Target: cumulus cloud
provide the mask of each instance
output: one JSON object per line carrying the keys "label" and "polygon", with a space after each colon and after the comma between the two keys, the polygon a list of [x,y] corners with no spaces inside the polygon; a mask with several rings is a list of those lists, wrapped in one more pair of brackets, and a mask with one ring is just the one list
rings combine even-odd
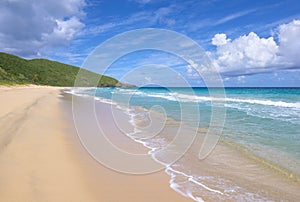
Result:
{"label": "cumulus cloud", "polygon": [[45,48],[52,47],[62,46],[67,44],[75,37],[78,32],[84,25],[80,20],[84,15],[83,8],[85,5],[85,0],[61,0],[57,1],[49,0],[30,0],[26,1],[20,0],[2,0],[0,3],[0,51],[3,51],[12,53],[27,57],[37,55]]}
{"label": "cumulus cloud", "polygon": [[233,40],[229,39],[225,33],[217,34],[213,37],[212,42],[213,45],[217,46],[214,62],[221,72],[225,74],[237,75],[252,74],[263,72],[271,72],[276,70],[293,68],[300,69],[300,56],[299,52],[300,48],[300,20],[295,20],[289,23],[279,26],[278,38],[280,42],[276,42],[273,37],[266,38],[262,38],[252,31],[247,35],[241,36]]}
{"label": "cumulus cloud", "polygon": [[280,48],[279,46],[280,53],[285,59],[289,66],[294,66],[299,68],[300,64],[300,20],[295,20],[288,24],[284,24],[279,27],[279,36]]}
{"label": "cumulus cloud", "polygon": [[217,46],[217,63],[220,65],[221,71],[240,70],[240,68],[248,69],[257,68],[263,68],[272,65],[275,59],[278,52],[278,47],[273,38],[274,37],[266,38],[261,38],[255,33],[252,32],[247,35],[242,36],[232,41],[226,38],[226,36],[224,33],[221,38],[220,35],[216,35],[213,39],[213,44]]}
{"label": "cumulus cloud", "polygon": [[221,46],[224,45],[228,42],[230,42],[230,39],[227,39],[227,38],[226,34],[216,34],[212,40],[212,44],[217,46]]}
{"label": "cumulus cloud", "polygon": [[51,33],[47,33],[43,34],[43,40],[44,38],[46,42],[47,41],[53,46],[57,46],[64,45],[73,39],[76,34],[83,26],[83,25],[79,20],[77,17],[73,17],[68,20],[55,20],[56,24]]}

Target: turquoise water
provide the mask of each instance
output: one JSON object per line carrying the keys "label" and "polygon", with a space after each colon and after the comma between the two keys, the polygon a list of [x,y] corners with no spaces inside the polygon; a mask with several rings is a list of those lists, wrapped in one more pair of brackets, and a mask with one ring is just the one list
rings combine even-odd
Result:
{"label": "turquoise water", "polygon": [[[300,88],[225,88],[226,102],[213,107],[225,107],[226,111],[226,116],[223,131],[222,138],[236,143],[254,154],[294,173],[300,175]],[[137,89],[129,88],[98,88],[97,90],[93,89],[81,91],[81,93],[98,97],[101,100],[112,101],[115,103],[122,103],[123,108],[127,104],[128,107],[135,106],[150,110],[155,110],[154,106],[161,106],[164,110],[167,116],[179,122],[183,121],[189,126],[203,128],[208,128],[212,117],[212,99],[219,100],[218,94],[222,94],[222,89],[215,88],[209,90],[205,88],[141,88]],[[197,200],[188,191],[199,189],[200,185],[195,189],[194,185],[200,181],[192,181],[196,179],[204,180],[205,176],[198,175],[194,176],[186,167],[182,170],[174,169],[178,165],[167,168],[167,172],[172,178],[174,182],[183,176],[193,182],[193,186],[189,183],[184,188],[181,184],[171,183],[175,190],[182,194]],[[134,118],[136,113],[140,118],[144,112],[131,109],[130,116]],[[183,113],[182,109],[183,103],[189,115],[182,120]],[[154,145],[149,141],[144,144],[157,150],[157,140]],[[245,191],[242,195],[247,202],[252,200]],[[200,114],[200,118],[196,115],[198,110]],[[211,97],[212,93],[215,97]]]}
{"label": "turquoise water", "polygon": [[[300,88],[226,88],[226,117],[223,132],[223,137],[237,142],[256,154],[299,174],[300,166],[299,162],[293,162],[294,160],[300,161]],[[188,105],[189,103],[194,107],[196,102],[199,106],[200,118],[200,127],[208,127],[210,122],[211,114],[211,99],[209,95],[209,91],[205,88],[141,88],[137,89],[111,88],[98,88],[96,96],[108,99],[113,99],[118,102],[129,102],[130,105],[139,106],[148,109],[155,105],[162,106],[166,112],[168,116],[176,120],[181,121],[181,112],[180,101]],[[195,122],[196,117],[194,117],[193,108],[191,108],[189,123]],[[292,158],[291,162],[285,162],[289,159],[285,156],[288,156]],[[218,89],[212,89],[213,91],[218,92]]]}

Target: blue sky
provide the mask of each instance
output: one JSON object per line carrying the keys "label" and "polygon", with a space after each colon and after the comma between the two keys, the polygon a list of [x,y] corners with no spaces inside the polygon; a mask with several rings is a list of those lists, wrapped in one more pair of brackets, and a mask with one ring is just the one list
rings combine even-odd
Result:
{"label": "blue sky", "polygon": [[[145,28],[158,28],[171,30],[185,35],[198,43],[211,58],[213,64],[221,74],[225,86],[300,86],[300,2],[296,0],[269,0],[265,1],[253,0],[234,0],[230,1],[220,0],[188,0],[184,1],[148,0],[64,0],[57,1],[47,0],[27,0],[1,0],[0,5],[0,51],[12,53],[27,58],[43,57],[74,65],[81,66],[92,50],[102,43],[114,36],[131,30]],[[194,86],[200,86],[204,85],[191,64],[171,54],[148,50],[124,56],[114,63],[105,73],[119,79],[134,68],[151,64],[167,66],[178,72]],[[155,82],[152,78],[164,79],[163,75],[156,75],[155,71],[147,71],[140,77],[135,78]]]}

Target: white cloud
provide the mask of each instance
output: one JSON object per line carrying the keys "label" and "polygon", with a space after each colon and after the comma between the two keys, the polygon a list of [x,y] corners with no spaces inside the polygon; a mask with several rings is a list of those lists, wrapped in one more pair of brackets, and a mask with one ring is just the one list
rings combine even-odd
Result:
{"label": "white cloud", "polygon": [[130,0],[128,1],[133,1],[140,4],[144,5],[149,3],[153,0]]}
{"label": "white cloud", "polygon": [[288,24],[284,24],[279,27],[279,34],[280,48],[279,46],[280,53],[285,59],[285,60],[289,65],[294,66],[300,66],[300,20],[295,20]]}
{"label": "white cloud", "polygon": [[154,12],[155,16],[154,18],[158,20],[157,21],[161,24],[164,24],[170,26],[175,24],[177,22],[173,19],[168,17],[168,15],[172,13],[174,8],[173,6],[168,6],[170,7],[164,7],[160,8],[156,11]]}
{"label": "white cloud", "polygon": [[76,35],[84,25],[80,20],[84,15],[83,8],[85,5],[85,0],[61,0],[57,1],[49,0],[30,0],[26,1],[20,0],[2,0],[0,3],[0,51],[5,51],[20,55],[25,57],[38,55],[42,50],[55,46],[62,46],[68,44]]}
{"label": "white cloud", "polygon": [[106,32],[107,31],[116,27],[117,26],[119,25],[115,23],[107,23],[105,24],[100,25],[96,26],[93,26],[89,28],[84,30],[84,31],[80,33],[83,35],[85,35],[90,34],[95,35]]}
{"label": "white cloud", "polygon": [[230,42],[230,39],[227,39],[227,38],[226,34],[216,34],[212,40],[212,44],[217,46],[221,46],[224,45],[228,42]]}
{"label": "white cloud", "polygon": [[250,9],[252,10],[247,10],[235,13],[232,14],[225,17],[221,19],[220,19],[214,23],[212,24],[217,25],[222,24],[230,21],[241,17],[249,14],[256,11],[255,9]]}
{"label": "white cloud", "polygon": [[186,76],[191,79],[192,78],[200,78],[199,74],[196,72],[195,67],[195,63],[192,64],[194,65],[187,65],[186,68]]}
{"label": "white cloud", "polygon": [[132,29],[148,27],[152,27],[157,24],[168,26],[172,26],[176,24],[176,20],[171,17],[173,13],[177,11],[177,10],[176,6],[172,5],[171,6],[159,8],[153,11],[141,11],[134,13],[127,17],[119,18],[116,17],[113,21],[104,23],[105,24],[96,24],[88,27],[81,32],[81,35],[87,36],[88,35],[95,35],[100,34],[106,32],[113,32],[117,30],[123,29],[123,31],[126,31]]}
{"label": "white cloud", "polygon": [[212,44],[217,46],[217,50],[215,54],[215,60],[214,62],[221,72],[234,75],[253,74],[263,72],[271,72],[278,69],[296,68],[300,69],[300,56],[299,52],[300,48],[300,20],[294,20],[293,22],[281,25],[279,29],[278,37],[280,42],[276,43],[273,37],[265,38],[260,38],[255,32],[251,32],[247,35],[241,36],[233,40],[227,38],[226,34],[216,34],[212,40]]}
{"label": "white cloud", "polygon": [[71,19],[67,20],[56,20],[56,27],[54,27],[53,32],[43,34],[43,40],[48,42],[48,45],[55,46],[59,46],[66,45],[71,41],[81,28],[85,27],[84,26],[77,17],[72,17]]}
{"label": "white cloud", "polygon": [[144,79],[149,83],[153,82],[152,81],[152,78],[150,77],[145,77]]}
{"label": "white cloud", "polygon": [[[143,22],[147,21],[151,26],[153,24],[157,21],[152,17],[152,13],[148,12],[141,11],[133,14],[127,18],[123,19],[117,19],[112,22],[108,22],[104,24],[90,26],[83,30],[80,34],[85,36],[88,35],[95,35],[110,31],[114,31],[116,28],[125,27],[129,27],[129,26],[134,24]],[[150,21],[148,20],[151,19]]]}
{"label": "white cloud", "polygon": [[245,83],[245,76],[238,76],[237,79],[238,83]]}

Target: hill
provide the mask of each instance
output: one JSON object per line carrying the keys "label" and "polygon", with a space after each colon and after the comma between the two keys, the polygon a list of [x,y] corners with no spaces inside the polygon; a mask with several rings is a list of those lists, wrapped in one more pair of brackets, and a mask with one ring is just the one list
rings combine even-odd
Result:
{"label": "hill", "polygon": [[[74,86],[74,82],[80,69],[79,67],[69,65],[58,62],[45,59],[36,59],[28,60],[9,54],[0,52],[0,85],[28,84],[44,85],[55,86]],[[129,86],[120,83],[115,79],[110,77],[97,74],[87,70],[82,69],[83,73],[80,78],[76,79],[80,80],[81,86],[92,86],[92,81],[96,81],[101,78],[98,84],[99,87],[118,86]]]}

